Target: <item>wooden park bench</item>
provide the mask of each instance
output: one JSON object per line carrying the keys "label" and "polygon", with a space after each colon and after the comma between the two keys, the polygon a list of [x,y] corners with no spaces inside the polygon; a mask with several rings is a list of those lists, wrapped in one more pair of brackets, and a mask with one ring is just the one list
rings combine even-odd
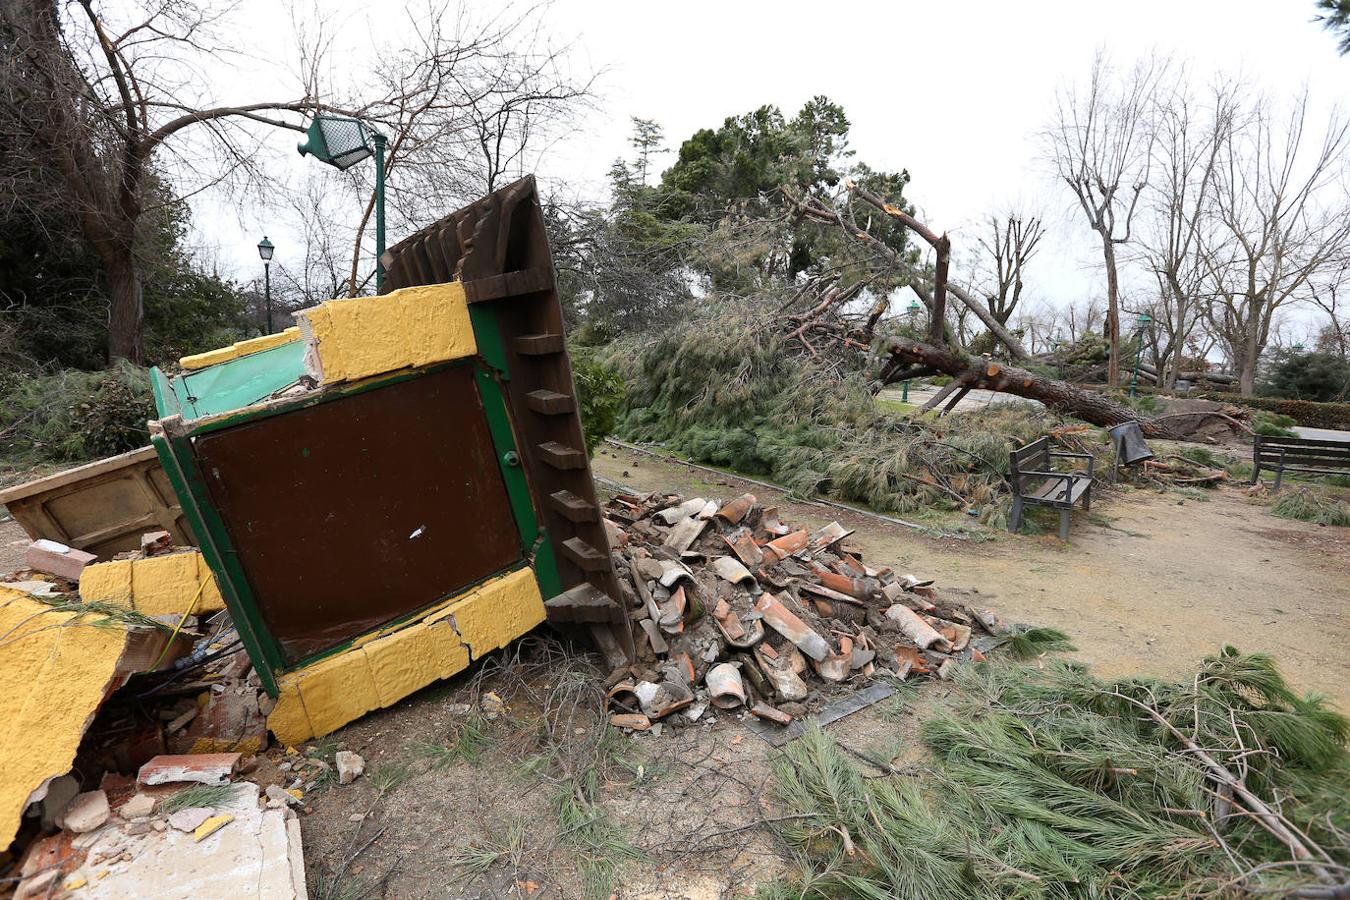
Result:
{"label": "wooden park bench", "polygon": [[[1020,525],[1024,505],[1029,504],[1057,508],[1060,512],[1059,538],[1067,541],[1070,509],[1081,497],[1084,510],[1090,509],[1095,458],[1090,454],[1052,451],[1048,435],[1010,453],[1010,472],[1014,495],[1008,531],[1016,532]],[[1058,472],[1051,470],[1055,459],[1087,459],[1086,471]]]}
{"label": "wooden park bench", "polygon": [[1277,437],[1255,434],[1254,439],[1252,484],[1257,482],[1262,469],[1273,471],[1275,475],[1273,490],[1279,491],[1284,472],[1318,475],[1350,475],[1350,441],[1281,437]]}

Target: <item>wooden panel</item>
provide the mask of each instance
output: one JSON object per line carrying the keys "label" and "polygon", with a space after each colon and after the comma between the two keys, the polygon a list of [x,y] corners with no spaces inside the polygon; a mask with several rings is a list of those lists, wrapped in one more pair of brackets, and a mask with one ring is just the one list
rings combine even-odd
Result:
{"label": "wooden panel", "polygon": [[452,367],[196,437],[195,453],[214,507],[223,521],[260,613],[289,663],[295,662],[433,603],[521,559],[522,548],[470,365]]}
{"label": "wooden panel", "polygon": [[559,393],[545,389],[539,389],[525,394],[529,406],[534,411],[541,414],[550,415],[567,414],[572,412],[574,408],[573,398],[569,395]]}
{"label": "wooden panel", "polygon": [[596,522],[599,518],[599,513],[596,505],[564,489],[550,495],[550,505],[571,522]]}
{"label": "wooden panel", "polygon": [[562,334],[554,333],[525,334],[515,339],[515,350],[520,354],[534,356],[558,354],[564,350],[564,339]]}
{"label": "wooden panel", "polygon": [[169,530],[175,544],[191,546],[195,543],[174,495],[168,488],[154,448],[147,447],[9,488],[0,494],[0,502],[4,502],[31,538],[54,540],[95,554],[105,559],[124,551],[139,549],[141,535],[148,531]]}
{"label": "wooden panel", "polygon": [[587,468],[587,461],[584,453],[574,448],[550,441],[538,445],[538,450],[543,460],[553,468],[568,470],[583,469]]}
{"label": "wooden panel", "polygon": [[603,571],[611,567],[611,562],[608,554],[601,552],[580,538],[574,537],[563,542],[563,552],[576,564],[586,571]]}

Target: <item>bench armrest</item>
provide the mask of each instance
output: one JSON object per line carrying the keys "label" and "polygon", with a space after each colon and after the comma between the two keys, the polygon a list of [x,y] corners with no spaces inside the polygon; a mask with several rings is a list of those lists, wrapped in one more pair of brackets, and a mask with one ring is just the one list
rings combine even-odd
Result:
{"label": "bench armrest", "polygon": [[1081,458],[1090,459],[1095,458],[1091,453],[1079,453],[1063,451],[1051,451],[1048,455],[1052,457],[1075,458]]}

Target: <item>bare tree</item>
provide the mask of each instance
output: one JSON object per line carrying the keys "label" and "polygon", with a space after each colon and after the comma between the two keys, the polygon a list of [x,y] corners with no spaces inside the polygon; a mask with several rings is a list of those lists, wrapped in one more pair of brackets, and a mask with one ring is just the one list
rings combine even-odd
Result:
{"label": "bare tree", "polygon": [[[76,215],[82,233],[100,261],[109,303],[109,353],[112,358],[140,359],[143,322],[142,275],[136,256],[138,227],[151,201],[153,182],[166,174],[157,164],[163,154],[180,151],[173,161],[183,172],[199,175],[197,187],[250,168],[255,142],[251,126],[302,128],[277,114],[310,112],[320,105],[304,93],[291,100],[223,104],[196,87],[206,83],[204,70],[228,51],[213,38],[221,11],[191,2],[124,4],[108,15],[92,0],[59,5],[55,0],[8,0],[0,6],[0,42],[4,47],[1,101],[17,133],[0,135],[0,140],[23,149],[30,165],[49,169],[61,204]],[[209,134],[211,151],[186,150],[192,131]]]}
{"label": "bare tree", "polygon": [[984,231],[976,238],[986,254],[989,281],[985,291],[989,310],[1000,322],[1006,324],[1022,299],[1026,266],[1035,254],[1044,235],[1044,229],[1040,217],[1013,210],[1003,215],[987,215],[984,221]]}
{"label": "bare tree", "polygon": [[[383,50],[376,68],[377,100],[369,105],[364,116],[387,133],[385,168],[388,213],[393,227],[411,230],[524,174],[535,153],[563,134],[589,102],[594,74],[575,75],[567,64],[569,48],[554,46],[541,31],[540,7],[510,8],[482,21],[461,10],[453,15],[446,0],[433,0],[424,10],[409,15],[403,44]],[[359,276],[375,200],[372,177],[365,169],[351,173],[365,202],[352,249],[348,292],[354,296],[363,286]]]}
{"label": "bare tree", "polygon": [[1253,392],[1259,359],[1269,339],[1277,313],[1290,304],[1309,299],[1319,276],[1341,266],[1350,236],[1350,201],[1343,178],[1346,151],[1350,148],[1350,121],[1334,111],[1319,138],[1309,135],[1308,97],[1305,91],[1284,116],[1276,112],[1268,100],[1258,100],[1227,135],[1220,149],[1215,203],[1217,226],[1204,247],[1204,262],[1214,286],[1214,297],[1205,314],[1231,361],[1241,392],[1248,395]]}
{"label": "bare tree", "polygon": [[1143,258],[1158,287],[1158,301],[1148,309],[1156,324],[1158,372],[1165,387],[1175,388],[1189,336],[1203,317],[1206,291],[1210,290],[1203,249],[1213,226],[1218,160],[1231,130],[1235,113],[1233,88],[1221,82],[1204,102],[1198,101],[1185,86],[1187,81],[1184,75],[1175,81],[1182,86],[1161,97],[1155,106],[1152,183],[1140,240]]}
{"label": "bare tree", "polygon": [[1312,303],[1326,313],[1329,322],[1319,330],[1316,341],[1317,348],[1323,352],[1335,353],[1344,359],[1350,357],[1350,323],[1345,308],[1346,292],[1350,287],[1350,250],[1339,262],[1311,280],[1310,297]]}
{"label": "bare tree", "polygon": [[1057,176],[1070,188],[1089,226],[1101,240],[1107,287],[1106,330],[1110,348],[1108,384],[1117,387],[1120,379],[1119,274],[1117,247],[1130,241],[1133,216],[1149,177],[1151,135],[1151,109],[1158,84],[1169,65],[1156,58],[1141,61],[1127,72],[1119,74],[1100,52],[1094,61],[1086,90],[1062,92],[1045,142]]}

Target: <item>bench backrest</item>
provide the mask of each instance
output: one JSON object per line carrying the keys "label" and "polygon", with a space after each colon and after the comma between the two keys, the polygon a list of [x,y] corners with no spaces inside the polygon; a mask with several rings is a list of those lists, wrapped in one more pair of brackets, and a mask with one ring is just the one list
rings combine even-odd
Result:
{"label": "bench backrest", "polygon": [[1350,441],[1279,437],[1256,434],[1254,438],[1253,453],[1254,462],[1263,468],[1271,468],[1281,464],[1289,468],[1338,469],[1350,469]]}
{"label": "bench backrest", "polygon": [[1022,494],[1026,485],[1025,478],[1039,483],[1041,476],[1025,476],[1020,473],[1028,471],[1050,471],[1051,460],[1050,455],[1050,438],[1046,436],[1010,452],[1010,473],[1014,488],[1018,494]]}

